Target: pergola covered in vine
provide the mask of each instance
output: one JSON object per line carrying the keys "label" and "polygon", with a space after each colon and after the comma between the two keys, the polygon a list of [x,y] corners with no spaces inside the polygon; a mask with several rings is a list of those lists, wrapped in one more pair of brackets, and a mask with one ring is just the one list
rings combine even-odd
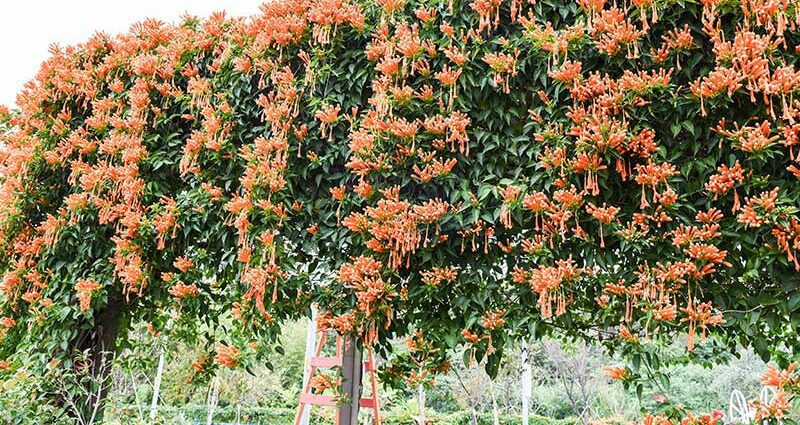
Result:
{"label": "pergola covered in vine", "polygon": [[[794,354],[800,324],[797,250],[800,246],[797,91],[800,87],[796,2],[632,0],[567,2],[506,0],[289,0],[265,4],[252,18],[188,17],[176,25],[147,20],[121,35],[98,34],[80,46],[57,49],[18,98],[18,110],[2,112],[4,148],[0,154],[0,357],[3,368],[41,373],[56,358],[67,368],[74,353],[90,349],[97,363],[126,340],[128,324],[140,320],[184,338],[197,337],[200,322],[206,324],[209,354],[195,363],[199,379],[220,367],[249,366],[273,348],[282,322],[307,315],[312,304],[320,306],[320,325],[375,348],[391,361],[382,375],[391,384],[420,385],[448,367],[447,353],[460,346],[495,374],[506,347],[522,339],[552,335],[598,339],[641,362],[657,363],[645,343],[688,333],[688,350],[700,357],[743,344],[786,364]],[[392,339],[409,336],[411,353],[392,354]],[[618,376],[634,383],[638,371],[627,368]]]}

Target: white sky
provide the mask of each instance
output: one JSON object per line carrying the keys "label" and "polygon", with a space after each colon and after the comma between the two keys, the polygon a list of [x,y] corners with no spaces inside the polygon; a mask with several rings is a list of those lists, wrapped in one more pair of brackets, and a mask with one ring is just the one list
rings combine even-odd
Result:
{"label": "white sky", "polygon": [[82,42],[98,31],[114,34],[127,31],[131,24],[148,18],[155,18],[168,22],[177,22],[185,12],[199,16],[207,16],[216,11],[225,10],[231,15],[239,16],[252,15],[259,12],[258,7],[264,0],[72,0],[13,0],[3,2],[3,9],[0,13],[0,79],[0,105],[14,106],[17,93],[26,82],[34,77],[41,63],[47,58],[49,44],[56,43],[65,46]]}

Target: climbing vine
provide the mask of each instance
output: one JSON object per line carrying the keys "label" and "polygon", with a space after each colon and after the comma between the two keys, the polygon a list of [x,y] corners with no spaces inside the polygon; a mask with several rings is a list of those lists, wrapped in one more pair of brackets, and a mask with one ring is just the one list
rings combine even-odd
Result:
{"label": "climbing vine", "polygon": [[189,339],[205,333],[210,353],[192,364],[199,377],[218,367],[247,367],[273,348],[281,324],[319,307],[321,327],[353,336],[392,359],[392,338],[409,337],[410,350],[386,369],[386,380],[416,384],[448,368],[445,355],[458,347],[495,374],[506,346],[523,338],[551,335],[588,338],[639,356],[647,343],[686,333],[688,352],[719,352],[743,343],[786,366],[798,345],[800,247],[798,137],[798,19],[796,1],[679,0],[566,2],[506,0],[290,0],[263,4],[260,13],[249,18],[189,17],[174,25],[148,19],[120,35],[97,34],[82,45],[57,48],[18,97],[18,110],[1,109],[3,151],[0,155],[0,358],[4,369],[37,371],[89,348],[95,355],[126,343],[126,324],[136,320]]}

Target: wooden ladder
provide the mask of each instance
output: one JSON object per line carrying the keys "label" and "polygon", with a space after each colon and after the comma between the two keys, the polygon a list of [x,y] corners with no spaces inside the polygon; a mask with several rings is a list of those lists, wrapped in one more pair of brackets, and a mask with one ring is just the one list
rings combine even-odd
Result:
{"label": "wooden ladder", "polygon": [[[335,424],[339,425],[338,404],[337,397],[313,393],[312,383],[318,368],[328,368],[343,367],[343,338],[337,334],[336,341],[336,354],[333,358],[320,356],[327,341],[327,332],[322,332],[310,364],[309,378],[303,389],[300,399],[296,416],[295,425],[299,425],[306,406],[310,409],[312,405],[336,407],[337,412]],[[359,407],[367,409],[373,409],[373,425],[380,425],[380,409],[376,373],[376,368],[373,350],[369,346],[368,351],[368,360],[363,363],[363,369],[370,374],[371,397],[360,398]],[[346,380],[351,377],[342,377]],[[353,343],[349,341],[345,343]]]}

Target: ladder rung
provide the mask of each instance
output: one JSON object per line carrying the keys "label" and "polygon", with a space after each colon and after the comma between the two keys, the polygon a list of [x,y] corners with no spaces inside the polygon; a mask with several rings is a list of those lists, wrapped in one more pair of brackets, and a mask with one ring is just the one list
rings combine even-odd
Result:
{"label": "ladder rung", "polygon": [[[342,359],[334,357],[319,357],[311,359],[311,366],[315,366],[321,368],[338,367],[342,365]],[[373,371],[373,363],[370,361],[364,361],[363,363],[365,371],[369,372]]]}
{"label": "ladder rung", "polygon": [[335,357],[316,357],[311,359],[311,365],[322,368],[327,368],[341,366],[342,364],[342,359]]}
{"label": "ladder rung", "polygon": [[337,406],[337,400],[333,396],[329,396],[316,394],[303,394],[300,398],[300,404],[307,404],[325,406]]}
{"label": "ladder rung", "polygon": [[370,398],[361,398],[359,403],[362,408],[367,408],[374,409],[375,405],[375,403],[374,399]]}

